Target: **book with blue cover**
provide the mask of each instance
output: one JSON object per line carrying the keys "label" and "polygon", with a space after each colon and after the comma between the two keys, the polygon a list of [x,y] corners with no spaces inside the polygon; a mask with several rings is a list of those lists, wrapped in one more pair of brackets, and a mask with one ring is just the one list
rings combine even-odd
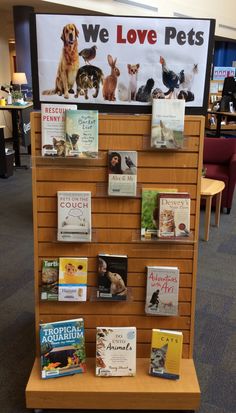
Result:
{"label": "book with blue cover", "polygon": [[85,340],[84,335],[84,322],[82,318],[40,324],[40,335],[41,367],[41,375],[42,379],[54,378],[58,377],[71,375],[79,373],[84,373],[86,369]]}

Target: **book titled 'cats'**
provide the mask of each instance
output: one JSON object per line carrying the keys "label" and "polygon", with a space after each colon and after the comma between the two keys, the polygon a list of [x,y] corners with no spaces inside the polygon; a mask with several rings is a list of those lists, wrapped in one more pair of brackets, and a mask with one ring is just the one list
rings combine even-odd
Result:
{"label": "book titled 'cats'", "polygon": [[87,191],[76,191],[72,192],[68,191],[57,191],[58,209],[58,226],[57,239],[58,241],[73,242],[75,241],[80,242],[87,242],[91,241],[91,192]]}
{"label": "book titled 'cats'", "polygon": [[96,376],[134,376],[136,373],[136,327],[97,327],[96,340]]}
{"label": "book titled 'cats'", "polygon": [[180,368],[182,353],[183,340],[183,336],[182,332],[168,330],[154,329],[152,330],[151,351],[149,374],[151,375],[168,379],[172,379],[174,380],[179,379],[180,375]]}

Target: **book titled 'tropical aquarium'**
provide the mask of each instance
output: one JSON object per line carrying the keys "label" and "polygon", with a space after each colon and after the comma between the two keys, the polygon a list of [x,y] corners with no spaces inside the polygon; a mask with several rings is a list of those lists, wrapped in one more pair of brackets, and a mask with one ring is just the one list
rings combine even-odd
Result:
{"label": "book titled 'tropical aquarium'", "polygon": [[40,339],[41,361],[41,377],[45,379],[71,375],[78,373],[84,373],[86,368],[85,357],[84,320],[81,318],[76,319],[40,324]]}

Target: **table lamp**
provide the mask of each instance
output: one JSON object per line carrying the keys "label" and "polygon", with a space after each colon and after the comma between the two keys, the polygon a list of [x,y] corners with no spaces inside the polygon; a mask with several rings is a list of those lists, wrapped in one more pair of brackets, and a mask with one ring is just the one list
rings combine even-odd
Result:
{"label": "table lamp", "polygon": [[24,72],[14,72],[13,75],[12,80],[12,84],[17,85],[19,85],[20,87],[20,91],[21,93],[21,85],[23,84],[27,84],[27,80],[26,75]]}

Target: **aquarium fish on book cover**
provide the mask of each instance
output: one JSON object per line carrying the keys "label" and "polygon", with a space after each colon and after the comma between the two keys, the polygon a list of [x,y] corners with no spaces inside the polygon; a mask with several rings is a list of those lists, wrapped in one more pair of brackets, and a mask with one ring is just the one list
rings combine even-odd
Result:
{"label": "aquarium fish on book cover", "polygon": [[53,378],[71,375],[78,373],[84,373],[86,369],[85,342],[84,333],[84,322],[82,318],[40,324],[40,331],[41,375],[43,379]]}
{"label": "aquarium fish on book cover", "polygon": [[65,157],[66,152],[65,137],[65,110],[76,110],[78,105],[72,104],[63,104],[45,103],[41,103],[41,125],[42,147],[42,156],[52,156]]}
{"label": "aquarium fish on book cover", "polygon": [[58,226],[57,239],[58,241],[73,242],[87,242],[91,241],[91,191],[57,191],[58,211]]}
{"label": "aquarium fish on book cover", "polygon": [[98,158],[98,110],[73,110],[71,111],[66,111],[65,117],[66,147],[66,157],[91,158]]}
{"label": "aquarium fish on book cover", "polygon": [[42,273],[41,294],[41,300],[45,300],[52,301],[58,300],[58,289],[59,267],[59,261],[56,257],[55,259],[42,259]]}
{"label": "aquarium fish on book cover", "polygon": [[118,151],[108,150],[108,195],[113,196],[136,196],[137,184],[137,151]]}
{"label": "aquarium fish on book cover", "polygon": [[59,257],[59,274],[58,297],[58,301],[86,301],[87,297],[87,271],[88,259],[83,257]]}
{"label": "aquarium fish on book cover", "polygon": [[117,376],[134,376],[136,373],[136,327],[97,327],[96,334],[96,375],[104,377]]}
{"label": "aquarium fish on book cover", "polygon": [[149,371],[150,375],[173,380],[179,379],[180,375],[180,367],[182,355],[183,340],[183,336],[182,332],[178,331],[167,330],[157,329],[152,329],[151,349],[151,353]]}
{"label": "aquarium fish on book cover", "polygon": [[159,266],[147,266],[147,276],[146,297],[145,310],[146,314],[152,315],[169,316],[173,316],[178,314],[178,306],[179,284],[179,270],[177,267]]}

